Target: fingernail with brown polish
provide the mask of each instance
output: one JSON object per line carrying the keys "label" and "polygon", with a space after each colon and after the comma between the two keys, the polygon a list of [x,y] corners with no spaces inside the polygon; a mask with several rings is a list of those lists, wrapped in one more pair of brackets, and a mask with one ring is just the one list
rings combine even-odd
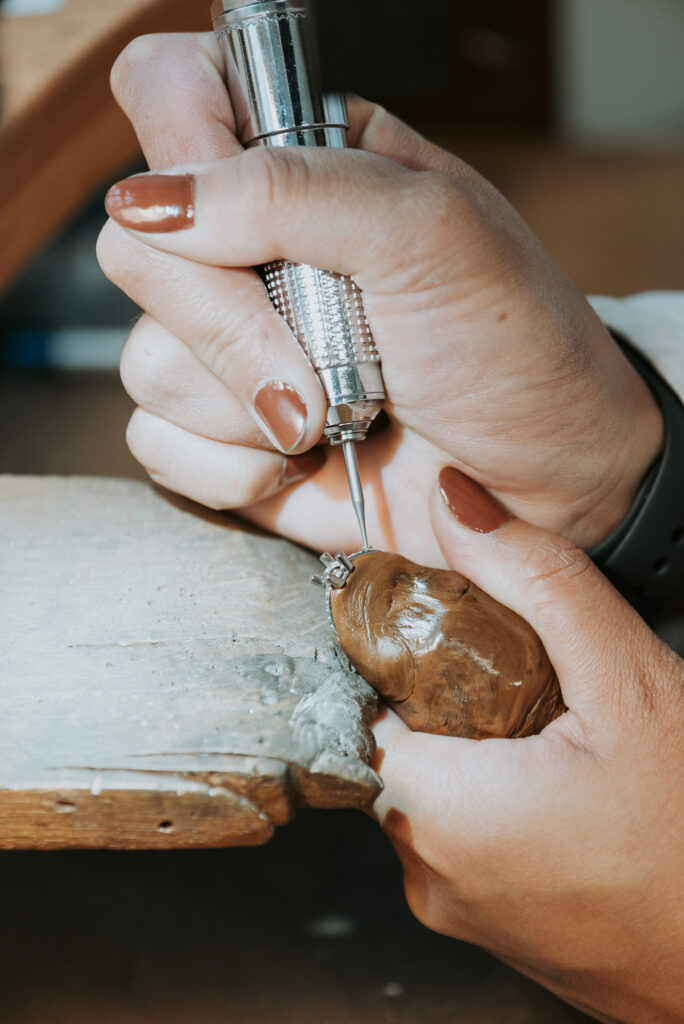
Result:
{"label": "fingernail with brown polish", "polygon": [[124,227],[147,233],[163,233],[183,230],[193,226],[195,215],[195,175],[142,174],[130,177],[119,182],[110,188],[105,198],[105,207],[111,217]]}
{"label": "fingernail with brown polish", "polygon": [[292,450],[303,438],[306,427],[306,406],[298,394],[293,388],[281,381],[269,381],[257,390],[253,402],[256,413],[268,433],[280,449],[286,453]]}
{"label": "fingernail with brown polish", "polygon": [[477,483],[453,467],[445,467],[440,472],[439,483],[442,499],[459,522],[467,528],[480,533],[489,533],[499,528],[512,517],[499,501]]}
{"label": "fingernail with brown polish", "polygon": [[325,464],[325,454],[321,448],[314,448],[309,451],[298,456],[284,457],[284,462],[281,485],[286,486],[311,476]]}

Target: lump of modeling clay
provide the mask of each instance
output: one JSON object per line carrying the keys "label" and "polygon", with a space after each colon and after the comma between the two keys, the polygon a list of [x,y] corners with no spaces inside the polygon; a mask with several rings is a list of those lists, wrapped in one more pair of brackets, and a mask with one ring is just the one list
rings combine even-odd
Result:
{"label": "lump of modeling clay", "polygon": [[330,608],[340,645],[353,665],[413,730],[473,738],[527,736],[538,732],[564,709],[558,681],[539,637],[523,619],[485,594],[457,572],[426,568],[393,554],[370,550],[353,558],[353,569],[342,588],[331,590]]}

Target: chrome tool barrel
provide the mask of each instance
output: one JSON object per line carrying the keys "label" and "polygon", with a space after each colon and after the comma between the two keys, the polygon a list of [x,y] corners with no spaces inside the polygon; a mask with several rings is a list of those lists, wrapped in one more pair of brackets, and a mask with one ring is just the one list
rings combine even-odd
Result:
{"label": "chrome tool barrel", "polygon": [[[316,55],[309,9],[299,0],[216,0],[211,11],[225,57],[228,85],[235,114],[238,135],[244,146],[317,146],[346,147],[348,122],[345,100],[339,95],[324,96],[319,86]],[[278,261],[264,266],[262,273],[271,301],[290,327],[318,375],[330,406],[325,434],[332,444],[362,440],[385,398],[380,361],[363,306],[362,292],[350,276],[286,261]]]}

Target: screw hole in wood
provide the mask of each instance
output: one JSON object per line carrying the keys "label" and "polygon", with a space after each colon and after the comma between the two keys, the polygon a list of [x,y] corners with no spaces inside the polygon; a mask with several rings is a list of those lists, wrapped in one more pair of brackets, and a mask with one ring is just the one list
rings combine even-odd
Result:
{"label": "screw hole in wood", "polygon": [[77,809],[77,805],[72,801],[66,799],[56,800],[54,807],[58,813],[73,813]]}

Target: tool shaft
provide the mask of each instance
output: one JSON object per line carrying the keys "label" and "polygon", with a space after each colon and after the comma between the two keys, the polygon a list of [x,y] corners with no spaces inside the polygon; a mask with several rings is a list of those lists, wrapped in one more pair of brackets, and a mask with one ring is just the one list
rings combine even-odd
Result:
{"label": "tool shaft", "polygon": [[351,498],[361,532],[364,551],[369,550],[365,516],[365,502],[360,477],[356,451],[354,441],[345,441],[342,445],[345,463]]}

